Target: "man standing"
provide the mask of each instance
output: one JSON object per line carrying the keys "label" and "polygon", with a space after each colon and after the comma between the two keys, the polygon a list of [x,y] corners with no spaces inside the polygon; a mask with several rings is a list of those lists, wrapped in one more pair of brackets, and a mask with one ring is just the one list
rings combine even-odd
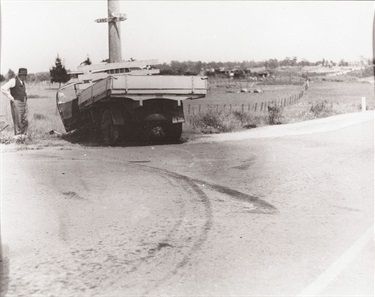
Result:
{"label": "man standing", "polygon": [[12,118],[13,118],[14,128],[15,135],[26,135],[28,126],[27,111],[28,113],[27,102],[27,95],[26,91],[25,80],[27,76],[27,68],[20,68],[17,76],[11,79],[1,87],[1,91],[4,95],[10,99]]}

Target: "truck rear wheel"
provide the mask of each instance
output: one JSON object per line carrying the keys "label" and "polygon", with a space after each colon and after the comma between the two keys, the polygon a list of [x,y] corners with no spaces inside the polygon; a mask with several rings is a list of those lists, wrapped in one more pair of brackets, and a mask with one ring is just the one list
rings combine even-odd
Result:
{"label": "truck rear wheel", "polygon": [[112,116],[109,110],[108,109],[103,112],[103,114],[101,124],[101,130],[103,138],[105,144],[110,145],[112,145],[117,144],[120,138],[120,127],[115,125],[114,125],[113,121]]}

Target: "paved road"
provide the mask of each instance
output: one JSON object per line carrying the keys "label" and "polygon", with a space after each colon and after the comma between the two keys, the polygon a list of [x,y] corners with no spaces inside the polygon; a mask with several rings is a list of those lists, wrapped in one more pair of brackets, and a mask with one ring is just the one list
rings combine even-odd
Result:
{"label": "paved road", "polygon": [[87,147],[67,144],[36,150],[15,151],[8,148],[2,152],[2,239],[4,259],[1,269],[1,296],[271,296],[373,296],[374,273],[373,222],[374,168],[374,134],[373,113],[367,113],[281,127],[267,127],[260,135],[259,130],[207,137],[183,144],[129,147]]}

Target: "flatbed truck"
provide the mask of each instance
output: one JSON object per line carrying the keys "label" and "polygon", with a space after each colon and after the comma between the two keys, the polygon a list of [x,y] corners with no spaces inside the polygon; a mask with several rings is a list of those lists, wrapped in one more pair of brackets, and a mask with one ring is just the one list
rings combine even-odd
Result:
{"label": "flatbed truck", "polygon": [[138,71],[135,76],[129,72],[115,74],[111,74],[101,73],[96,81],[88,79],[90,75],[83,75],[84,80],[67,84],[58,90],[56,98],[58,110],[65,128],[67,132],[89,126],[92,131],[97,131],[105,143],[111,145],[118,143],[121,139],[131,138],[135,135],[141,135],[148,139],[163,139],[171,141],[178,141],[181,136],[184,119],[183,102],[189,99],[193,100],[205,97],[207,93],[207,78],[203,76],[174,76],[154,75],[155,70],[150,74],[144,74]]}

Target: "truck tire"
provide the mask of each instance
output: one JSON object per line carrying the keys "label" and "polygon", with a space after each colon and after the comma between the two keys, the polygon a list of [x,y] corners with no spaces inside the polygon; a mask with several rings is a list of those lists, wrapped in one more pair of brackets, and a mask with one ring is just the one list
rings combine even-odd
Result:
{"label": "truck tire", "polygon": [[114,125],[113,121],[112,116],[109,110],[108,109],[103,112],[103,114],[101,124],[101,130],[103,138],[104,143],[108,145],[112,145],[117,144],[120,138],[120,131],[119,126]]}
{"label": "truck tire", "polygon": [[168,140],[173,141],[179,141],[181,137],[182,133],[182,123],[175,123],[177,124],[172,124],[167,127],[167,134],[166,136]]}

